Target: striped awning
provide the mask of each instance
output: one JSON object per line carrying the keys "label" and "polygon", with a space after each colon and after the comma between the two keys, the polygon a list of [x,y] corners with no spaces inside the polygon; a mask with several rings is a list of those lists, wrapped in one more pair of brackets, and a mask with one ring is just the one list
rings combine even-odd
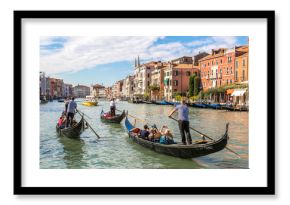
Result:
{"label": "striped awning", "polygon": [[234,90],[234,92],[230,95],[233,96],[243,96],[246,91],[247,90]]}

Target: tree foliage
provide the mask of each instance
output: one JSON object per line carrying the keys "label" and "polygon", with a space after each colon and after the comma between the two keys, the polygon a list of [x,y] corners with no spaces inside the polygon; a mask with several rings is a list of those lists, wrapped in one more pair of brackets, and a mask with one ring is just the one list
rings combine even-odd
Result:
{"label": "tree foliage", "polygon": [[196,96],[198,95],[200,89],[199,88],[200,83],[200,79],[197,75],[194,79],[194,90],[193,95]]}
{"label": "tree foliage", "polygon": [[145,92],[143,96],[145,100],[149,100],[149,98],[150,96],[148,92]]}
{"label": "tree foliage", "polygon": [[190,76],[189,81],[189,96],[193,96],[194,94],[194,88],[195,84],[194,86],[194,81],[196,77],[197,76],[192,75],[194,76]]}

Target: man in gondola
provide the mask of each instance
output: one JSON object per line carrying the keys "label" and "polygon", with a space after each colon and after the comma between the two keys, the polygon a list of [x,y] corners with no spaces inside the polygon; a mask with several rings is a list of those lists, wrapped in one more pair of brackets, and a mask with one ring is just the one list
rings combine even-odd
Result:
{"label": "man in gondola", "polygon": [[113,97],[110,102],[110,108],[111,116],[115,116],[115,112],[116,106],[115,100]]}
{"label": "man in gondola", "polygon": [[69,123],[71,127],[72,125],[74,116],[77,106],[76,102],[73,100],[76,98],[72,97],[72,99],[69,103],[68,105],[67,116],[67,120],[66,127],[70,126],[69,125]]}
{"label": "man in gondola", "polygon": [[[189,120],[188,116],[189,114],[189,110],[184,99],[182,99],[181,104],[177,105],[176,106],[170,113],[168,117],[171,117],[173,113],[177,111],[178,109],[178,120],[179,128],[182,139],[182,142],[185,146],[186,144],[186,138],[187,140],[187,144],[192,144],[192,140],[189,128]],[[185,135],[186,133],[186,137],[185,139]]]}
{"label": "man in gondola", "polygon": [[64,101],[65,105],[65,113],[67,113],[68,107],[70,100],[69,102],[69,97],[67,97],[67,99],[66,97]]}

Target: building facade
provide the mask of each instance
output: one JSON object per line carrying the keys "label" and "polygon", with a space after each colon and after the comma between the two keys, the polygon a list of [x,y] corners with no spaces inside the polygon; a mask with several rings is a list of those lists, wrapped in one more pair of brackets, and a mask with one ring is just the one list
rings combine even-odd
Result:
{"label": "building facade", "polygon": [[107,99],[111,99],[113,97],[113,93],[112,90],[113,86],[109,86],[111,87],[106,87],[105,90],[105,95]]}
{"label": "building facade", "polygon": [[93,96],[101,98],[106,98],[106,95],[105,86],[98,84],[94,84],[96,85],[91,85],[90,88],[90,95]]}
{"label": "building facade", "polygon": [[169,63],[164,69],[164,96],[166,100],[170,101],[175,97],[173,96],[178,95],[186,96],[188,95],[189,87],[189,79],[191,75],[195,75],[199,76],[199,66],[195,66],[192,64],[175,64]]}
{"label": "building facade", "polygon": [[150,87],[150,91],[151,99],[154,100],[162,100],[164,97],[164,70],[168,65],[168,63],[157,62],[151,72]]}
{"label": "building facade", "polygon": [[215,50],[213,49],[211,54],[199,60],[199,64],[201,80],[203,90],[207,90],[210,88],[212,88],[227,85],[234,83],[235,50],[233,49],[229,49],[222,48]]}
{"label": "building facade", "polygon": [[74,97],[83,98],[84,98],[89,95],[90,95],[90,87],[82,85],[76,85],[78,86],[74,86],[73,89],[73,93]]}
{"label": "building facade", "polygon": [[134,76],[127,76],[125,79],[124,85],[125,87],[125,91],[124,96],[128,99],[132,99],[134,94]]}
{"label": "building facade", "polygon": [[63,91],[62,89],[63,94],[62,92],[62,97],[69,97],[73,95],[72,88],[73,86],[70,84],[68,84],[64,83],[63,86]]}
{"label": "building facade", "polygon": [[155,66],[157,62],[153,62],[154,61],[135,67],[134,72],[134,95],[137,96],[144,96],[144,95],[149,93],[149,89],[151,78],[151,73],[155,67]]}
{"label": "building facade", "polygon": [[40,72],[40,77],[39,86],[40,92],[40,96],[45,96],[47,95],[46,91],[47,93],[47,83],[46,81],[47,77],[46,79],[45,74],[44,72]]}
{"label": "building facade", "polygon": [[49,97],[52,98],[58,98],[63,97],[63,85],[64,83],[62,79],[53,78],[49,78],[48,83],[49,81]]}
{"label": "building facade", "polygon": [[248,64],[249,66],[248,59],[248,55],[249,49],[248,45],[244,45],[246,46],[240,46],[235,48],[236,52],[235,53],[235,82],[239,82],[237,83],[243,82],[247,82],[248,80]]}

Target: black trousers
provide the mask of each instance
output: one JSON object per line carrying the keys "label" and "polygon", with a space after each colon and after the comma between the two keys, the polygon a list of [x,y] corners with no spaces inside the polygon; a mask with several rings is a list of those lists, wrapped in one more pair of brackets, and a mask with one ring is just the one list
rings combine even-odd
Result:
{"label": "black trousers", "polygon": [[67,113],[68,105],[68,103],[66,103],[65,106],[65,113]]}
{"label": "black trousers", "polygon": [[[189,128],[189,121],[186,121],[178,120],[179,128],[182,139],[182,143],[185,144],[186,144],[186,140],[187,138],[187,143],[190,144],[192,144],[192,140]],[[186,138],[185,136],[186,133]]]}
{"label": "black trousers", "polygon": [[72,126],[72,121],[74,117],[74,113],[68,112],[67,115],[67,119],[66,126],[67,128],[70,122],[70,126]]}
{"label": "black trousers", "polygon": [[111,106],[110,108],[111,116],[115,116],[115,106]]}

